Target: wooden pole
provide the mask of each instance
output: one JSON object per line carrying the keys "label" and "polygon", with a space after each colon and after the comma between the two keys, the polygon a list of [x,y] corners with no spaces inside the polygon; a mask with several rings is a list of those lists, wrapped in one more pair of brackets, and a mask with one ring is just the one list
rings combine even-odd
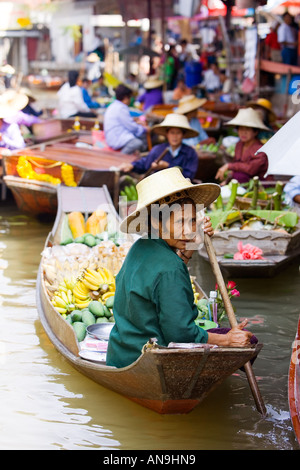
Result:
{"label": "wooden pole", "polygon": [[[210,237],[206,234],[204,234],[204,242],[217,283],[223,300],[226,312],[228,316],[229,321],[232,328],[238,325],[235,315],[227,290],[219,265],[216,256]],[[255,401],[257,410],[264,416],[266,416],[266,411],[265,406],[258,387],[252,368],[251,363],[247,362],[244,366],[250,388],[252,392],[253,397]]]}

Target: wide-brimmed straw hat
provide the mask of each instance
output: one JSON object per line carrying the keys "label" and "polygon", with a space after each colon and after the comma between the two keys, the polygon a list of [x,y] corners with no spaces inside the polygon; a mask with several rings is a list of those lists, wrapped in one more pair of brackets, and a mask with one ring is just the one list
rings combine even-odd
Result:
{"label": "wide-brimmed straw hat", "polygon": [[161,80],[156,76],[150,76],[146,82],[144,84],[144,88],[147,90],[158,88],[162,86],[163,86],[164,82],[165,81]]}
{"label": "wide-brimmed straw hat", "polygon": [[36,97],[30,89],[26,87],[22,87],[17,91],[20,93],[27,96],[33,100],[34,101],[36,101]]}
{"label": "wide-brimmed straw hat", "polygon": [[231,120],[226,123],[226,125],[235,126],[240,126],[253,128],[255,129],[270,130],[263,122],[260,116],[257,111],[256,112],[253,108],[249,107],[250,108],[245,108],[239,109],[239,110],[236,116]]}
{"label": "wide-brimmed straw hat", "polygon": [[179,105],[176,111],[179,114],[186,114],[195,110],[196,110],[202,106],[208,101],[204,98],[200,99],[198,98],[194,95],[189,95],[184,97],[179,101]]}
{"label": "wide-brimmed straw hat", "polygon": [[190,180],[184,177],[181,171],[178,167],[174,167],[159,171],[141,180],[136,186],[138,197],[138,203],[135,211],[123,220],[120,226],[120,230],[125,233],[133,233],[141,235],[148,232],[148,207],[158,202],[168,204],[174,202],[184,196],[192,199],[196,205],[201,205],[201,208],[209,206],[212,202],[216,200],[220,193],[220,186],[213,183],[192,184]]}
{"label": "wide-brimmed straw hat", "polygon": [[273,110],[272,107],[272,103],[268,100],[264,98],[260,98],[255,101],[250,101],[246,103],[247,108],[248,107],[257,108],[262,108],[267,111],[269,115],[269,119],[272,121],[275,121],[276,119],[276,115]]}
{"label": "wide-brimmed straw hat", "polygon": [[166,136],[168,129],[173,128],[179,128],[183,130],[184,134],[184,138],[189,138],[198,136],[199,133],[191,127],[188,121],[187,117],[181,114],[171,113],[166,115],[165,119],[159,124],[153,126],[151,130],[160,135]]}
{"label": "wide-brimmed straw hat", "polygon": [[4,119],[12,116],[22,109],[27,105],[29,100],[27,95],[22,94],[17,92],[13,90],[8,90],[0,94],[0,118]]}

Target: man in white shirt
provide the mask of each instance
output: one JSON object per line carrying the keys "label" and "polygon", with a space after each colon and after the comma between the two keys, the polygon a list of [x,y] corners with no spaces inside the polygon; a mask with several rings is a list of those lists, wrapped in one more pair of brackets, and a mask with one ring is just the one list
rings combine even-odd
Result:
{"label": "man in white shirt", "polygon": [[283,22],[278,28],[277,33],[278,41],[281,46],[281,51],[282,59],[283,63],[291,65],[297,65],[297,29],[293,25],[293,18],[287,11],[283,16]]}
{"label": "man in white shirt", "polygon": [[96,114],[91,111],[84,101],[83,97],[82,90],[77,84],[78,77],[79,75],[77,71],[70,71],[68,75],[68,81],[62,86],[58,92],[58,111],[61,118],[66,118],[75,116],[92,117],[96,117]]}

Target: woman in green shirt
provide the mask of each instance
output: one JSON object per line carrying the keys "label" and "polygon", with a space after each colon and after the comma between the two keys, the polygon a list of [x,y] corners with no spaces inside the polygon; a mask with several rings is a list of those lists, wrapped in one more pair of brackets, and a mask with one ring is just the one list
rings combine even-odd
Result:
{"label": "woman in green shirt", "polygon": [[[133,244],[116,279],[116,289],[114,303],[115,324],[110,335],[107,354],[107,366],[124,367],[134,362],[141,354],[142,349],[149,339],[155,337],[159,345],[166,346],[171,342],[192,343],[209,343],[224,346],[243,347],[250,344],[251,332],[242,330],[246,325],[246,321],[223,335],[206,331],[196,325],[194,321],[197,316],[197,308],[194,302],[194,296],[187,264],[193,252],[197,247],[197,210],[207,206],[218,197],[220,190],[219,186],[214,184],[201,184],[193,185],[188,179],[184,178],[179,168],[170,168],[156,173],[146,178],[137,185],[138,197],[138,209],[123,221],[120,228],[123,232],[144,235]],[[206,217],[203,230],[211,236],[213,232],[210,219]]]}

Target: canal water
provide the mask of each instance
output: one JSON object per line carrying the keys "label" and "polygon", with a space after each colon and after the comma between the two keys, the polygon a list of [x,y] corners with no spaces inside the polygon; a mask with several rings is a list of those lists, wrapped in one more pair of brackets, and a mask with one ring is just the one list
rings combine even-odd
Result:
{"label": "canal water", "polygon": [[[241,296],[234,301],[238,320],[248,317],[251,329],[265,345],[253,367],[267,410],[267,417],[263,419],[256,409],[246,377],[241,371],[232,375],[193,411],[186,415],[159,415],[136,404],[96,384],[76,371],[55,349],[46,335],[39,320],[36,305],[36,279],[42,248],[53,223],[33,219],[18,212],[13,202],[9,199],[0,205],[0,400],[1,404],[0,433],[0,449],[55,450],[61,449],[72,450],[95,449],[115,451],[120,450],[298,450],[289,415],[287,383],[289,363],[299,315],[300,275],[297,263],[271,279],[234,279]],[[196,256],[191,265],[191,272],[195,275],[205,291],[213,290],[215,282],[209,264]]]}

